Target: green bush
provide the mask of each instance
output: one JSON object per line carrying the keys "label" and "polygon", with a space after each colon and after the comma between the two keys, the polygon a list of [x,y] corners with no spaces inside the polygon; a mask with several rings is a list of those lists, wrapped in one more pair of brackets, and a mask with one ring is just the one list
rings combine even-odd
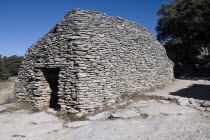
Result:
{"label": "green bush", "polygon": [[4,81],[9,79],[8,78],[10,77],[10,74],[5,65],[5,63],[0,54],[0,81]]}
{"label": "green bush", "polygon": [[18,74],[19,68],[20,68],[23,57],[22,56],[12,55],[14,56],[7,57],[3,57],[3,59],[5,62],[5,66],[7,70],[8,70],[12,77],[13,76],[17,76]]}
{"label": "green bush", "polygon": [[14,55],[9,57],[4,56],[3,58],[0,54],[0,81],[2,81],[9,80],[7,79],[11,76],[17,76],[18,74],[19,68],[20,68],[23,57],[21,56]]}

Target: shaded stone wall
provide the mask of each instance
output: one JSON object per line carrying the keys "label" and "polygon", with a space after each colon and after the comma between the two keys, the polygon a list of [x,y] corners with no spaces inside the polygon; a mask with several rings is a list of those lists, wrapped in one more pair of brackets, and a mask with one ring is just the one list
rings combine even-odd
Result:
{"label": "shaded stone wall", "polygon": [[121,94],[138,92],[170,82],[173,78],[173,65],[167,56],[165,50],[155,38],[150,31],[140,26],[136,23],[130,22],[117,17],[107,16],[94,11],[75,9],[66,14],[62,21],[58,24],[48,33],[29,48],[23,61],[18,77],[15,88],[15,97],[19,100],[26,100],[32,103],[38,108],[42,108],[49,105],[50,96],[50,92],[49,84],[43,74],[43,68],[56,68],[60,70],[58,77],[58,90],[58,103],[63,111],[76,112],[84,110],[91,112],[103,106],[104,102],[116,100]]}

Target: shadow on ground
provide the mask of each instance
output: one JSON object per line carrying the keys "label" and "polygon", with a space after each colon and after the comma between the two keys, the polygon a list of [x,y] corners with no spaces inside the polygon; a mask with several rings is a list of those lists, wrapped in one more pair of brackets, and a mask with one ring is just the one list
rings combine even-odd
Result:
{"label": "shadow on ground", "polygon": [[210,81],[210,77],[203,77],[189,76],[182,76],[175,79],[189,80],[193,80],[196,81],[201,80],[205,80]]}
{"label": "shadow on ground", "polygon": [[210,86],[208,85],[198,84],[194,84],[188,87],[175,92],[171,92],[170,95],[180,96],[181,97],[192,98],[202,100],[210,100]]}

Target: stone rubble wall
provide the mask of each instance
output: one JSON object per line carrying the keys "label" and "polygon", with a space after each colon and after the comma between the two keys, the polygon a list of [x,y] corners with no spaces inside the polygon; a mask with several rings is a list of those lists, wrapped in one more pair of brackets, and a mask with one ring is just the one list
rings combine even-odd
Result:
{"label": "stone rubble wall", "polygon": [[85,111],[92,112],[101,107],[107,102],[113,102],[123,94],[131,94],[135,92],[140,92],[154,87],[163,85],[173,80],[173,64],[168,58],[164,48],[155,38],[150,31],[135,23],[124,20],[118,17],[113,17],[93,11],[86,10],[74,9],[66,14],[63,20],[58,24],[48,33],[29,48],[23,61],[15,87],[15,97],[19,100],[26,100],[32,103],[38,108],[42,108],[49,105],[50,95],[50,88],[43,74],[42,68],[56,68],[60,69],[59,78],[58,94],[59,98],[58,103],[63,110],[75,113],[79,111]]}

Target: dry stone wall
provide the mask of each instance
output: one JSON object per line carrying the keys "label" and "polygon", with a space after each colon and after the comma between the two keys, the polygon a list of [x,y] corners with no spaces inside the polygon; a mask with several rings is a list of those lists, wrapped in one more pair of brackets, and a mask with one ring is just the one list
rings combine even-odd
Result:
{"label": "dry stone wall", "polygon": [[20,70],[14,91],[16,99],[21,100],[26,100],[34,104],[38,108],[42,108],[49,105],[52,97],[52,88],[46,78],[46,74],[43,69],[59,69],[58,80],[58,93],[57,91],[58,101],[57,103],[60,107],[60,109],[74,113],[81,111],[86,111],[91,112],[98,108],[101,108],[105,102],[114,102],[121,94],[138,92],[170,82],[173,78],[173,64],[168,58],[164,49],[155,38],[150,31],[135,23],[124,20],[118,17],[113,17],[93,11],[86,10],[74,9],[66,14],[63,20],[58,24],[48,33],[30,47],[27,51]]}

